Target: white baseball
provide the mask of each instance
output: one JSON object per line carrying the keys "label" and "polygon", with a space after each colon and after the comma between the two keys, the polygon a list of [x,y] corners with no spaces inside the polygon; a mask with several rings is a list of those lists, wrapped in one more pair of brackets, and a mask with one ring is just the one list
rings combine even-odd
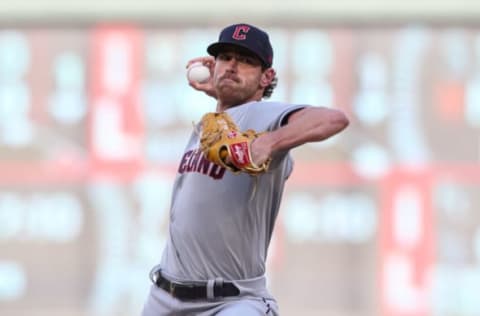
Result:
{"label": "white baseball", "polygon": [[209,68],[205,66],[200,62],[195,62],[188,67],[187,72],[187,78],[191,81],[195,81],[201,83],[207,82],[210,78],[210,72]]}

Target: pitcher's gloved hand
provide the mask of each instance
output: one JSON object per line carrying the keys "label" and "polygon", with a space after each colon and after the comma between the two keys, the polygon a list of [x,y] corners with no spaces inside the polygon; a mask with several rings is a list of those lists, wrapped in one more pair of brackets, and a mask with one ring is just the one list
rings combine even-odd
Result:
{"label": "pitcher's gloved hand", "polygon": [[244,172],[252,175],[256,175],[267,171],[271,158],[259,165],[257,165],[253,162],[251,152],[251,144],[260,134],[251,129],[243,132],[239,131],[237,126],[226,112],[215,113],[211,112],[204,115],[201,121],[202,130],[201,132],[200,147],[206,158],[210,161],[226,168],[235,173]]}

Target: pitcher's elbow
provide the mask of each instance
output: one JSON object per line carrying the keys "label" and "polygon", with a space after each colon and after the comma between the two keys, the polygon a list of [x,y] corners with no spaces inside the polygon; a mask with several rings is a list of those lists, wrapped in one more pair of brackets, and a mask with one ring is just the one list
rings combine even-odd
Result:
{"label": "pitcher's elbow", "polygon": [[338,133],[346,128],[347,128],[350,123],[349,119],[348,118],[343,112],[339,111],[338,111],[336,116],[334,120],[335,121],[337,126],[338,126]]}

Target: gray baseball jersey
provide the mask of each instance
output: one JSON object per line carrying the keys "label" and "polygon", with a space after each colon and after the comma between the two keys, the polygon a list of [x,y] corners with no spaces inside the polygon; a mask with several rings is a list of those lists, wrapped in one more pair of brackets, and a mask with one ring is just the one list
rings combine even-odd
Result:
{"label": "gray baseball jersey", "polygon": [[[264,275],[267,251],[278,212],[285,182],[292,170],[293,162],[288,152],[277,154],[273,159],[268,172],[255,177],[243,173],[235,174],[206,160],[199,149],[199,133],[194,131],[189,141],[179,166],[173,190],[170,218],[169,235],[160,266],[167,274],[183,280],[206,280],[221,277],[227,280],[240,280],[253,278]],[[249,103],[226,110],[242,131],[251,128],[258,132],[275,130],[280,127],[286,115],[305,106],[263,101]]]}

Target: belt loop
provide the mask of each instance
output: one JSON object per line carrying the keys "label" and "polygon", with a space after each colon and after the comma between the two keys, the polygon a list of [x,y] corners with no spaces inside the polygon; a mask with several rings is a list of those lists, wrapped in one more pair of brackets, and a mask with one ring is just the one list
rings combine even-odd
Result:
{"label": "belt loop", "polygon": [[213,279],[211,279],[207,281],[206,292],[208,301],[209,300],[213,300],[215,297],[214,292],[215,280]]}
{"label": "belt loop", "polygon": [[223,289],[224,279],[220,277],[218,277],[215,279],[214,290],[214,295],[218,297],[223,297]]}
{"label": "belt loop", "polygon": [[161,269],[159,265],[155,265],[151,270],[149,274],[149,277],[152,282],[152,283],[156,284],[158,278],[160,273],[161,273]]}

